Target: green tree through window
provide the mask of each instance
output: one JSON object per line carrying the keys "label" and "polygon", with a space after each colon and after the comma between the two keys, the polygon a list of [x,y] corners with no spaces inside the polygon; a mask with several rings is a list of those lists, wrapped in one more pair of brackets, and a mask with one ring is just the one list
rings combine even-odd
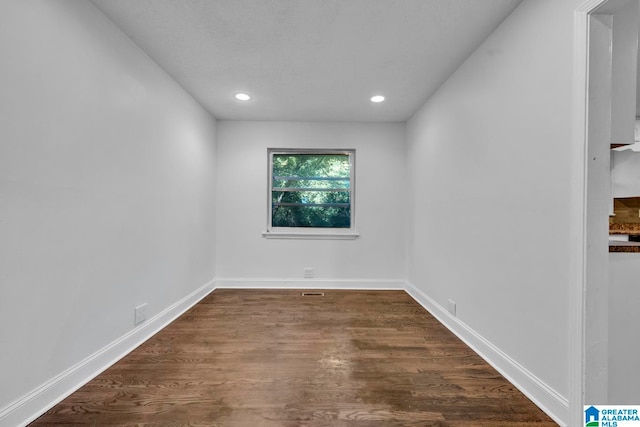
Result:
{"label": "green tree through window", "polygon": [[271,156],[271,227],[348,228],[352,227],[352,174],[353,152],[294,152],[272,151]]}

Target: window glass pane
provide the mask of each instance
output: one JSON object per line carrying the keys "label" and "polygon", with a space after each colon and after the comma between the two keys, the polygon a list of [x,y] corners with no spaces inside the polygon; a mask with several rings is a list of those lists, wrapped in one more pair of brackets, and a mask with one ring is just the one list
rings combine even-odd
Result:
{"label": "window glass pane", "polygon": [[307,206],[280,206],[276,208],[272,218],[273,226],[278,227],[318,227],[341,228],[350,228],[350,207],[329,207]]}
{"label": "window glass pane", "polygon": [[306,227],[351,228],[351,175],[350,154],[337,153],[319,154],[301,153],[272,153],[272,173],[271,214],[273,227]]}
{"label": "window glass pane", "polygon": [[303,179],[296,177],[283,177],[279,176],[274,178],[273,183],[273,188],[308,188],[319,189],[323,188],[330,189],[350,189],[350,178],[317,179],[309,179],[307,178]]}
{"label": "window glass pane", "polygon": [[314,191],[297,191],[293,192],[289,191],[272,191],[272,201],[274,204],[283,203],[310,204],[316,204],[337,203],[350,204],[350,192],[336,192]]}
{"label": "window glass pane", "polygon": [[273,176],[296,177],[323,177],[346,178],[350,178],[349,156],[346,154],[273,154]]}

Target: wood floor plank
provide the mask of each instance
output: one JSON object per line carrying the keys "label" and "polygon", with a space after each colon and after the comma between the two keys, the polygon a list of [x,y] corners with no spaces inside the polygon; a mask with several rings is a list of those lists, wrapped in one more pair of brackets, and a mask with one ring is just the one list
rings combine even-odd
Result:
{"label": "wood floor plank", "polygon": [[174,426],[346,426],[545,427],[557,425],[511,384],[443,326],[403,291],[359,291],[325,290],[323,296],[303,296],[296,290],[232,290],[218,289],[130,354],[33,422],[30,426]]}

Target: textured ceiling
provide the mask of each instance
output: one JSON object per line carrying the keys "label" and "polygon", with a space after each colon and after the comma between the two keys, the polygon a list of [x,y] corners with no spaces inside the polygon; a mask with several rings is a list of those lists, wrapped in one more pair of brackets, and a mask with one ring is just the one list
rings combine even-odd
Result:
{"label": "textured ceiling", "polygon": [[[130,37],[183,87],[218,119],[239,120],[383,121],[406,121],[488,35],[493,31],[522,0],[129,0],[91,0],[94,4]],[[254,97],[244,104],[234,100],[233,93],[245,90]],[[374,104],[368,100],[374,94],[386,95],[386,102]]]}

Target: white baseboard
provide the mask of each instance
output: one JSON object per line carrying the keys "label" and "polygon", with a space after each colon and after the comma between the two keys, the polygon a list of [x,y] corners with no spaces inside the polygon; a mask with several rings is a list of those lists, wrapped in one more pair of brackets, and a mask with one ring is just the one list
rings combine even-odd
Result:
{"label": "white baseboard", "polygon": [[511,358],[494,345],[451,314],[427,295],[412,284],[407,282],[405,290],[439,321],[499,372],[561,426],[566,426],[569,418],[569,407],[568,400]]}
{"label": "white baseboard", "polygon": [[210,281],[163,311],[134,329],[58,375],[6,407],[0,410],[0,426],[12,427],[17,426],[25,426],[119,360],[178,317],[207,295],[214,290],[214,281]]}
{"label": "white baseboard", "polygon": [[249,289],[253,288],[268,289],[329,289],[388,290],[405,290],[405,281],[401,280],[349,279],[322,279],[318,278],[304,279],[288,279],[254,278],[250,279],[238,278],[222,278],[216,280],[215,288],[245,288]]}

